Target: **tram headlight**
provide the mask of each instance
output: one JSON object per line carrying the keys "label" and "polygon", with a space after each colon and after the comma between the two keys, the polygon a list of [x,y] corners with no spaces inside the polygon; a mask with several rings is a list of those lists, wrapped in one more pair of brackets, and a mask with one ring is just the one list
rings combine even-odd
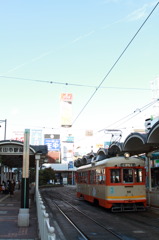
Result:
{"label": "tram headlight", "polygon": [[126,152],[125,151],[124,156],[126,159],[130,157],[130,153]]}

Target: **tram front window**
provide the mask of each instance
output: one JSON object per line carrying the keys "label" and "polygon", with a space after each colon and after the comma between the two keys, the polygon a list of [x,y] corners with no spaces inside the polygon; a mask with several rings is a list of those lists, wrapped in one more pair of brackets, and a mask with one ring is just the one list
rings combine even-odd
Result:
{"label": "tram front window", "polygon": [[126,184],[127,182],[132,183],[133,181],[133,170],[131,169],[123,169],[123,180]]}
{"label": "tram front window", "polygon": [[135,178],[135,182],[136,182],[138,183],[143,182],[143,173],[142,169],[135,169],[134,172]]}

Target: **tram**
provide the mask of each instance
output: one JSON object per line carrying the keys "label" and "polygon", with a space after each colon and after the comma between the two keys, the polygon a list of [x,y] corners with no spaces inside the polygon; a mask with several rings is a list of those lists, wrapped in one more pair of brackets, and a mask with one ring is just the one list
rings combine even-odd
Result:
{"label": "tram", "polygon": [[100,161],[93,161],[86,165],[80,166],[77,170],[76,174],[77,192],[77,197],[86,200],[90,202],[95,203],[114,212],[131,211],[144,211],[146,208],[146,202],[145,169],[145,165],[144,160],[138,157],[131,157],[126,155],[124,156],[111,157]]}

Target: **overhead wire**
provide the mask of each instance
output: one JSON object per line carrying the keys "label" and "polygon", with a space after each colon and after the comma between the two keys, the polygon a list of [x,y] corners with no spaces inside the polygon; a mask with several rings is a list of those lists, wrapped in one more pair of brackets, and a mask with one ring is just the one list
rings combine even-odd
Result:
{"label": "overhead wire", "polygon": [[[159,101],[159,99],[157,99],[147,104],[140,108],[138,108],[131,113],[117,121],[107,126],[103,129],[101,129],[97,131],[94,133],[95,135],[99,133],[99,132],[103,132],[105,133],[107,131],[120,131],[121,128],[119,128],[120,126],[129,121],[133,118],[137,116],[139,114],[146,110],[146,109],[150,107]],[[112,129],[110,129],[110,127],[115,125],[115,124],[119,123],[120,123],[119,125]],[[82,138],[77,141],[78,142],[82,141],[87,138],[85,137]]]}
{"label": "overhead wire", "polygon": [[77,116],[74,120],[72,124],[73,126],[74,124],[84,110],[94,96],[101,86],[106,79],[112,71],[117,64],[128,48],[134,40],[142,28],[150,17],[154,11],[157,7],[159,3],[158,1],[157,4],[155,6],[144,21],[135,34],[131,39],[122,52],[112,66],[103,79],[95,90],[86,103],[81,110]]}
{"label": "overhead wire", "polygon": [[[120,123],[117,127],[117,128],[119,127],[133,118],[139,114],[144,111],[148,108],[150,107],[159,101],[159,99],[157,99],[149,103],[141,108],[137,108],[134,112],[119,120],[113,124],[109,125],[108,128],[111,126],[117,124],[115,123]],[[125,120],[124,122],[122,121]]]}
{"label": "overhead wire", "polygon": [[[50,84],[63,85],[69,86],[80,87],[97,88],[96,86],[84,84],[77,84],[65,82],[48,81],[48,80],[32,79],[27,78],[13,77],[5,76],[1,75],[0,78],[11,79],[15,79],[25,81],[44,83]],[[149,91],[152,89],[144,88],[139,88],[123,87],[117,87],[109,86],[111,87],[106,86],[106,87],[104,86],[100,88],[110,89],[125,90],[138,90]]]}

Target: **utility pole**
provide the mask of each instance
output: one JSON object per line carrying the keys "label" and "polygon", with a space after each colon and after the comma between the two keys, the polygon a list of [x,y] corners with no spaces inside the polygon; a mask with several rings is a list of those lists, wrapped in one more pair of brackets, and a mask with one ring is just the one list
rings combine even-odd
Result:
{"label": "utility pole", "polygon": [[[0,120],[0,123],[4,123],[3,122],[5,123],[4,136],[4,140],[6,140],[6,133],[7,123],[7,119],[3,120]],[[1,128],[1,124],[0,126]]]}

